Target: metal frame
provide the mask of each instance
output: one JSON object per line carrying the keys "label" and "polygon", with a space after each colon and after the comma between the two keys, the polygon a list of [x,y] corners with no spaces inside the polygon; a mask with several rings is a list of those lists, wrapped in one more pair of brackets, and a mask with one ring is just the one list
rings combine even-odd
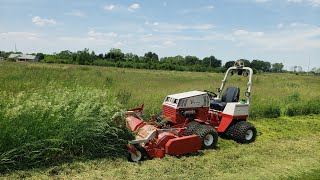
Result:
{"label": "metal frame", "polygon": [[229,74],[232,70],[248,70],[249,72],[248,77],[249,75],[249,80],[247,84],[247,88],[246,95],[247,99],[246,103],[249,104],[250,104],[251,94],[252,80],[253,70],[249,67],[245,67],[244,68],[243,63],[237,61],[234,66],[229,68],[226,72],[223,80],[222,81],[221,87],[218,90],[217,88],[218,93],[217,98],[221,99],[222,90],[223,90],[225,85],[227,81],[227,78]]}

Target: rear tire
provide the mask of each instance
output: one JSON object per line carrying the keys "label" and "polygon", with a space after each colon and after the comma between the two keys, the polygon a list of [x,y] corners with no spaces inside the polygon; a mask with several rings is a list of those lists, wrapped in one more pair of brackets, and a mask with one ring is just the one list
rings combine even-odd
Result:
{"label": "rear tire", "polygon": [[227,134],[229,136],[235,141],[241,144],[248,144],[255,141],[257,133],[257,131],[254,125],[246,121],[240,121],[232,126],[228,129]]}
{"label": "rear tire", "polygon": [[218,134],[214,128],[208,125],[200,125],[196,130],[195,134],[199,135],[201,139],[202,143],[202,149],[212,149],[216,147],[218,140]]}
{"label": "rear tire", "polygon": [[193,122],[189,122],[186,126],[187,128],[185,132],[184,133],[185,136],[188,136],[196,133],[196,131],[201,125],[201,124],[195,121],[191,121]]}

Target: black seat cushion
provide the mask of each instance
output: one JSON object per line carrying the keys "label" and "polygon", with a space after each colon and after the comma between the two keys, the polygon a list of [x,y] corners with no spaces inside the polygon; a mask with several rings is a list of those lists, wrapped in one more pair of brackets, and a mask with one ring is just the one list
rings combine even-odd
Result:
{"label": "black seat cushion", "polygon": [[230,86],[225,91],[222,96],[221,101],[217,100],[213,100],[210,104],[210,108],[213,109],[221,111],[223,111],[225,107],[228,102],[238,102],[239,100],[240,89],[238,87]]}

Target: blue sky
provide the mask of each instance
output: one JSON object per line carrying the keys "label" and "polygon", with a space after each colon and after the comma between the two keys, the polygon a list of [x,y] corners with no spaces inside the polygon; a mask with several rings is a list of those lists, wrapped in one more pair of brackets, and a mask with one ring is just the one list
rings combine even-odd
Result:
{"label": "blue sky", "polygon": [[200,58],[212,55],[224,62],[241,58],[266,60],[272,62],[284,62],[286,70],[295,65],[302,66],[306,71],[310,56],[310,70],[314,67],[320,67],[320,0],[227,0],[223,1],[207,0],[151,0],[139,1],[125,0],[121,1],[81,0],[0,0],[0,50],[12,51],[16,42],[18,51],[26,53],[37,52],[52,53],[67,49],[73,51],[89,48],[97,53],[106,53],[111,48],[121,48],[125,53],[130,52],[141,55],[148,51],[156,52],[159,56],[194,55]]}

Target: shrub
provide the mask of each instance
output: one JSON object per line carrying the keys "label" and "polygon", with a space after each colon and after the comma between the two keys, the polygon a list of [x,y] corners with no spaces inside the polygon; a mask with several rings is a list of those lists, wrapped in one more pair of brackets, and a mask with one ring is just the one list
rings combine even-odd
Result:
{"label": "shrub", "polygon": [[53,87],[48,87],[48,89],[38,90],[30,94],[23,92],[16,95],[5,93],[1,94],[0,107],[0,124],[1,128],[0,135],[0,172],[14,169],[18,169],[50,165],[83,157],[90,158],[108,157],[111,158],[124,154],[124,147],[132,136],[125,127],[119,127],[117,123],[111,118],[113,114],[119,110],[120,106],[109,90],[104,91],[89,89],[78,87],[74,89],[57,89]]}

